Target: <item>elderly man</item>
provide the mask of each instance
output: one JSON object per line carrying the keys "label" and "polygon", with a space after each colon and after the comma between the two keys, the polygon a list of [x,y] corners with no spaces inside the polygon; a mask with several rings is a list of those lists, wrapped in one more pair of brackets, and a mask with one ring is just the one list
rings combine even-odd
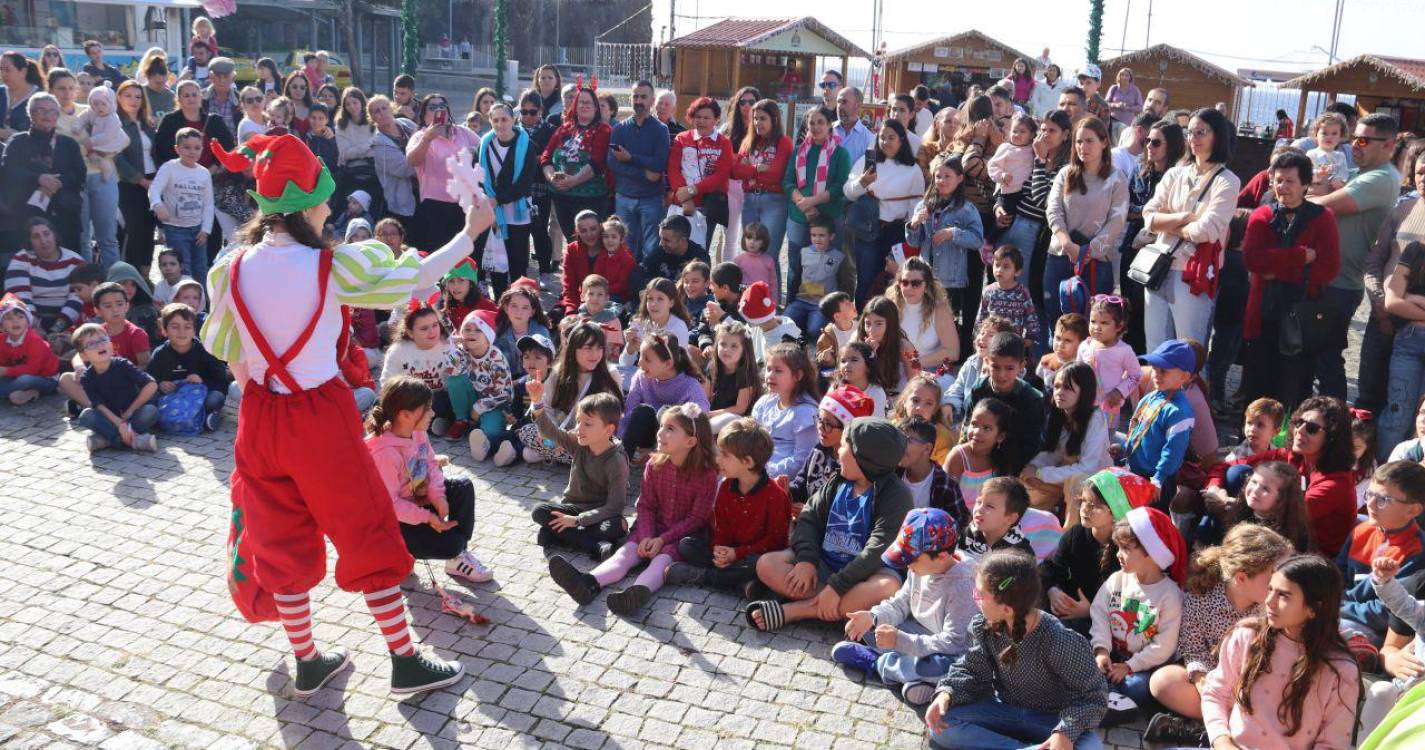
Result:
{"label": "elderly man", "polygon": [[34,216],[47,217],[52,221],[60,235],[62,246],[89,257],[88,248],[80,248],[80,217],[87,170],[78,144],[73,138],[55,132],[61,112],[57,98],[47,93],[36,93],[27,101],[27,112],[31,120],[29,130],[15,134],[7,143],[0,166],[7,203],[22,219]]}
{"label": "elderly man", "polygon": [[[1393,117],[1383,114],[1372,114],[1360,119],[1349,144],[1359,172],[1340,189],[1321,195],[1310,195],[1308,199],[1330,209],[1337,218],[1341,259],[1339,274],[1324,291],[1323,298],[1332,303],[1349,319],[1355,312],[1363,297],[1366,257],[1386,216],[1398,200],[1401,177],[1391,160],[1399,125]],[[1320,393],[1345,400],[1347,387],[1342,350],[1332,350],[1318,354],[1316,370]],[[1362,369],[1380,365],[1378,356],[1368,358],[1363,350]],[[1375,310],[1373,316],[1378,324],[1385,311]]]}
{"label": "elderly man", "polygon": [[655,116],[668,130],[670,145],[673,137],[686,129],[677,119],[675,111],[677,100],[677,94],[668,88],[657,91],[655,106]]}
{"label": "elderly man", "polygon": [[232,132],[237,132],[238,125],[243,116],[239,101],[239,95],[235,85],[235,63],[227,57],[216,57],[209,64],[209,85],[203,90],[204,106],[206,111],[219,117]]}
{"label": "elderly man", "polygon": [[838,120],[833,129],[834,135],[839,138],[841,147],[846,149],[853,162],[862,155],[875,141],[875,136],[860,119],[863,97],[862,92],[856,87],[844,87],[836,97],[836,111]]}

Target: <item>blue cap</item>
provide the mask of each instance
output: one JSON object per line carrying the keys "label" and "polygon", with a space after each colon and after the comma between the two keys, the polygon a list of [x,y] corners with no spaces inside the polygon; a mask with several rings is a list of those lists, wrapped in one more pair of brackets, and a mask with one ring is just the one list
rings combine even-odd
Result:
{"label": "blue cap", "polygon": [[551,340],[547,335],[540,333],[534,333],[530,334],[526,334],[517,341],[517,350],[522,353],[532,346],[538,347],[544,350],[552,358],[555,354],[556,350]]}
{"label": "blue cap", "polygon": [[923,553],[933,554],[954,549],[958,535],[956,523],[945,511],[937,508],[918,508],[910,511],[906,516],[896,539],[882,555],[882,560],[886,565],[899,570],[905,569]]}
{"label": "blue cap", "polygon": [[1195,373],[1197,369],[1196,355],[1190,346],[1183,341],[1174,339],[1166,341],[1158,346],[1154,351],[1139,358],[1140,362],[1157,368],[1174,369],[1182,370],[1189,373]]}

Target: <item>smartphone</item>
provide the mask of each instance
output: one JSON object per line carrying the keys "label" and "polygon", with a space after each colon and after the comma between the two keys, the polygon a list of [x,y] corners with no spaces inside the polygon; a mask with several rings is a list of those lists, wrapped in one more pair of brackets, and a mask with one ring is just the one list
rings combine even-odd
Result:
{"label": "smartphone", "polygon": [[449,111],[446,109],[437,109],[433,111],[432,120],[434,125],[446,125],[449,121]]}
{"label": "smartphone", "polygon": [[873,146],[866,149],[864,156],[864,165],[866,169],[874,169],[877,163],[878,149]]}

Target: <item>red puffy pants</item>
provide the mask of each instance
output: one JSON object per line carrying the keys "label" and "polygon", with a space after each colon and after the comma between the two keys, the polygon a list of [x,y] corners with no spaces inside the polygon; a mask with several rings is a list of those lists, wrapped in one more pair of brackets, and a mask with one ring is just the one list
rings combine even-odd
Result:
{"label": "red puffy pants", "polygon": [[229,541],[229,589],[240,612],[251,622],[278,620],[272,594],[306,593],[324,578],[326,570],[324,535],[337,550],[336,582],[344,591],[371,592],[397,585],[408,576],[415,564],[403,541],[392,503],[363,440],[361,420],[349,388],[338,377],[314,389],[289,395],[274,393],[254,381],[247,383],[241,402],[231,487],[233,513]]}

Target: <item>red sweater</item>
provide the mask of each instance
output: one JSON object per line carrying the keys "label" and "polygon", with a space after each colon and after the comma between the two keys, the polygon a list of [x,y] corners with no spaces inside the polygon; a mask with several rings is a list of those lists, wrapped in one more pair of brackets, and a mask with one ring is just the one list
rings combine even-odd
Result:
{"label": "red sweater", "polygon": [[1274,211],[1272,205],[1265,205],[1254,210],[1249,218],[1243,242],[1243,259],[1249,273],[1250,287],[1244,318],[1244,339],[1250,340],[1259,336],[1261,331],[1261,304],[1269,281],[1263,276],[1270,275],[1276,281],[1293,284],[1302,284],[1306,248],[1312,248],[1316,254],[1307,280],[1308,292],[1313,299],[1335,278],[1340,268],[1339,238],[1336,219],[1330,209],[1325,209],[1298,234],[1292,247],[1283,247],[1281,237],[1271,226]]}
{"label": "red sweater", "polygon": [[630,250],[624,245],[612,253],[600,249],[591,265],[587,251],[576,239],[567,245],[563,253],[562,286],[561,295],[557,305],[567,315],[575,313],[582,303],[582,284],[589,273],[598,274],[608,280],[610,296],[617,301],[627,301],[630,297],[629,280],[636,266],[636,262]]}
{"label": "red sweater", "polygon": [[771,481],[764,473],[747,495],[740,494],[735,480],[724,480],[720,483],[714,505],[712,532],[712,546],[732,546],[739,560],[752,555],[785,549],[788,545],[788,528],[791,514],[790,497],[777,483]]}
{"label": "red sweater", "polygon": [[[601,122],[586,129],[581,149],[588,153],[596,174],[593,179],[603,179],[611,191],[613,188],[613,176],[607,168],[607,157],[612,128],[606,123]],[[579,132],[578,126],[571,121],[565,121],[553,133],[539,159],[541,169],[552,164],[554,155],[567,139],[576,136]]]}
{"label": "red sweater", "polygon": [[701,206],[705,195],[709,193],[725,193],[732,174],[734,155],[730,138],[715,130],[707,137],[699,137],[695,129],[690,129],[676,135],[671,145],[667,171],[667,176],[671,194],[688,185],[690,175],[702,175],[693,183],[698,192],[694,197],[694,205]]}
{"label": "red sweater", "polygon": [[[744,149],[738,153],[732,168],[732,178],[742,180],[744,192],[761,192],[780,193],[784,192],[782,182],[788,161],[794,149],[790,138],[782,136],[776,143],[769,147],[760,149]],[[768,170],[758,172],[757,164],[768,164]],[[751,163],[743,163],[745,157]]]}
{"label": "red sweater", "polygon": [[1211,469],[1208,486],[1222,486],[1228,469],[1233,466],[1242,465],[1254,466],[1266,461],[1284,461],[1296,468],[1307,480],[1305,499],[1312,535],[1322,555],[1334,560],[1356,525],[1356,499],[1353,475],[1349,469],[1325,474],[1312,467],[1307,467],[1303,458],[1284,448],[1276,448],[1229,462],[1220,462]]}
{"label": "red sweater", "polygon": [[31,375],[45,377],[53,377],[58,373],[59,360],[42,336],[32,328],[28,329],[18,345],[12,345],[4,335],[0,333],[0,367],[7,368],[2,377],[13,378],[22,375]]}
{"label": "red sweater", "polygon": [[352,389],[365,387],[376,391],[376,386],[370,369],[369,362],[362,347],[352,341],[347,344],[345,355],[339,361],[339,369],[344,379]]}
{"label": "red sweater", "polygon": [[1255,209],[1262,205],[1267,197],[1270,197],[1270,170],[1264,169],[1252,177],[1248,182],[1243,185],[1238,197],[1237,208]]}

